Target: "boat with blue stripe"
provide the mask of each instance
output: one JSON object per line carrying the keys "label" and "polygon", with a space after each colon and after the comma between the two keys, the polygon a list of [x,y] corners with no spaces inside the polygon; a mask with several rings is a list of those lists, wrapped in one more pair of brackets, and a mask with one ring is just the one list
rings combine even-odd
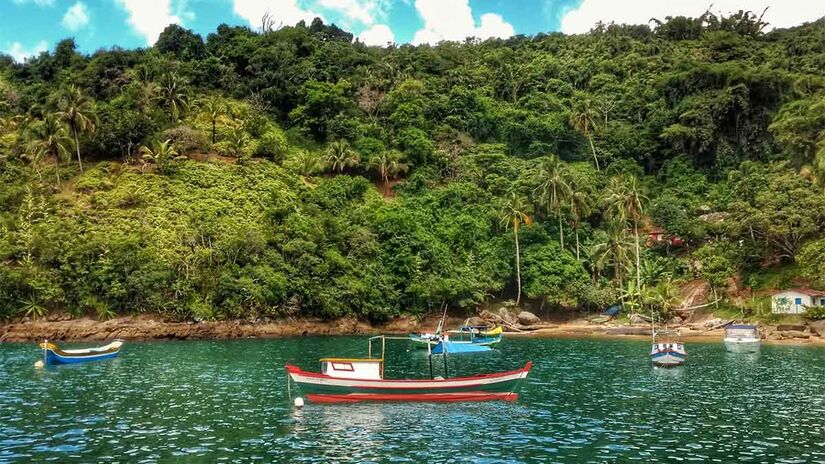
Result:
{"label": "boat with blue stripe", "polygon": [[687,355],[686,349],[681,341],[681,334],[677,331],[668,330],[656,331],[654,328],[653,335],[653,341],[650,356],[653,365],[659,367],[674,367],[684,365]]}
{"label": "boat with blue stripe", "polygon": [[64,350],[60,348],[55,344],[46,341],[38,345],[43,352],[45,365],[51,365],[68,364],[99,361],[117,357],[124,342],[118,340],[101,347],[81,349],[70,349]]}

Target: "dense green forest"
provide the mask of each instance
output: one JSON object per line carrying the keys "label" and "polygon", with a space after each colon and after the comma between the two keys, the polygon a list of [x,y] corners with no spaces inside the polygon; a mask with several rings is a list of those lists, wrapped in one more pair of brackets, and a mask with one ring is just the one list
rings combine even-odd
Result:
{"label": "dense green forest", "polygon": [[372,320],[427,311],[444,303],[468,309],[494,297],[529,302],[546,310],[604,307],[620,299],[637,310],[666,313],[678,303],[677,282],[705,278],[723,299],[733,276],[750,288],[786,284],[802,276],[818,286],[825,267],[825,19],[791,29],[768,32],[756,15],[745,12],[728,17],[670,18],[638,26],[600,25],[585,35],[546,34],[425,46],[367,47],[350,33],[319,21],[266,31],[223,25],[205,38],[177,26],[169,26],[151,49],[108,49],[84,56],[70,38],[22,65],[0,54],[0,318],[43,315],[54,309],[103,317],[139,312],[156,312],[182,319],[204,319],[352,315]]}

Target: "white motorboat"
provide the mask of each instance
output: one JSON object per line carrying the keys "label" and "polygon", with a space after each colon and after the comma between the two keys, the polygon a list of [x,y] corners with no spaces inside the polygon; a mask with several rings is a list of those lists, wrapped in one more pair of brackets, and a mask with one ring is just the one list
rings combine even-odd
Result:
{"label": "white motorboat", "polygon": [[751,325],[737,324],[739,325],[730,325],[726,327],[724,341],[726,347],[728,351],[743,352],[752,352],[760,349],[760,337],[757,326]]}

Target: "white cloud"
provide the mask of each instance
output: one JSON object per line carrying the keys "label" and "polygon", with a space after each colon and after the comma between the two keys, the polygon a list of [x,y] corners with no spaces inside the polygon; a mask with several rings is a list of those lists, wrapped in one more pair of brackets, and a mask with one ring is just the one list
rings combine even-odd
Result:
{"label": "white cloud", "polygon": [[62,21],[62,25],[67,29],[71,31],[76,31],[85,26],[89,23],[89,18],[87,8],[82,2],[79,1],[69,8],[64,15]]}
{"label": "white cloud", "polygon": [[300,7],[297,0],[233,0],[234,6],[234,12],[239,16],[247,21],[252,27],[260,27],[263,16],[268,13],[275,22],[275,26],[292,26],[302,20],[309,24],[316,17],[321,17],[323,20],[323,16],[310,10],[306,10]]}
{"label": "white cloud", "polygon": [[19,5],[29,3],[33,3],[36,5],[41,7],[46,6],[53,6],[55,2],[55,0],[13,0],[13,4],[14,3]]}
{"label": "white cloud", "polygon": [[378,0],[320,0],[317,4],[321,7],[341,12],[347,18],[368,25],[375,23],[375,17],[374,13],[379,9]]}
{"label": "white cloud", "polygon": [[468,37],[476,37],[483,39],[494,37],[504,38],[514,35],[514,27],[497,14],[488,13],[481,16],[480,25],[476,27],[469,4],[469,0],[415,0],[415,8],[424,21],[424,27],[415,33],[412,43],[417,45],[424,43],[434,44],[443,40],[461,41]]}
{"label": "white cloud", "polygon": [[767,29],[789,27],[820,18],[825,14],[825,8],[820,0],[716,0],[706,3],[693,0],[584,0],[579,7],[571,10],[563,19],[561,25],[562,31],[569,34],[589,32],[599,20],[605,23],[614,22],[620,24],[647,24],[651,18],[663,19],[667,16],[684,16],[697,17],[704,13],[708,6],[712,3],[712,11],[717,14],[721,13],[726,14],[734,13],[740,10],[752,11],[758,15],[767,7],[769,7],[763,19],[771,24]]}
{"label": "white cloud", "polygon": [[358,35],[358,39],[363,43],[367,45],[381,46],[385,46],[389,43],[395,43],[395,37],[393,32],[387,25],[381,24],[377,24],[362,32]]}
{"label": "white cloud", "polygon": [[34,47],[26,49],[20,42],[13,42],[9,48],[3,51],[13,58],[16,62],[21,63],[27,58],[39,55],[40,53],[48,50],[48,45],[45,40],[40,40]]}
{"label": "white cloud", "polygon": [[156,42],[161,32],[170,24],[182,24],[180,16],[172,14],[171,0],[117,0],[120,5],[126,10],[129,15],[128,21],[134,30],[146,38],[147,45],[151,45]]}

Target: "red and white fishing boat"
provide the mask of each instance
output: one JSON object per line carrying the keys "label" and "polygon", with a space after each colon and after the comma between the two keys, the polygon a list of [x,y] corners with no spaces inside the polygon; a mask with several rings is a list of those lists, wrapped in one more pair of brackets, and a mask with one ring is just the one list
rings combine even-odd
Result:
{"label": "red and white fishing boat", "polygon": [[321,366],[321,373],[308,372],[287,363],[285,367],[289,377],[300,389],[308,401],[316,403],[349,403],[369,401],[407,402],[412,401],[435,402],[482,401],[500,400],[505,401],[514,401],[518,399],[518,388],[522,380],[526,378],[532,366],[528,361],[524,367],[510,371],[464,377],[446,378],[435,377],[421,380],[401,379],[384,379],[383,341],[385,337],[381,336],[369,340],[382,338],[382,353],[380,358],[374,358],[370,356],[366,358],[324,358],[320,360]]}

